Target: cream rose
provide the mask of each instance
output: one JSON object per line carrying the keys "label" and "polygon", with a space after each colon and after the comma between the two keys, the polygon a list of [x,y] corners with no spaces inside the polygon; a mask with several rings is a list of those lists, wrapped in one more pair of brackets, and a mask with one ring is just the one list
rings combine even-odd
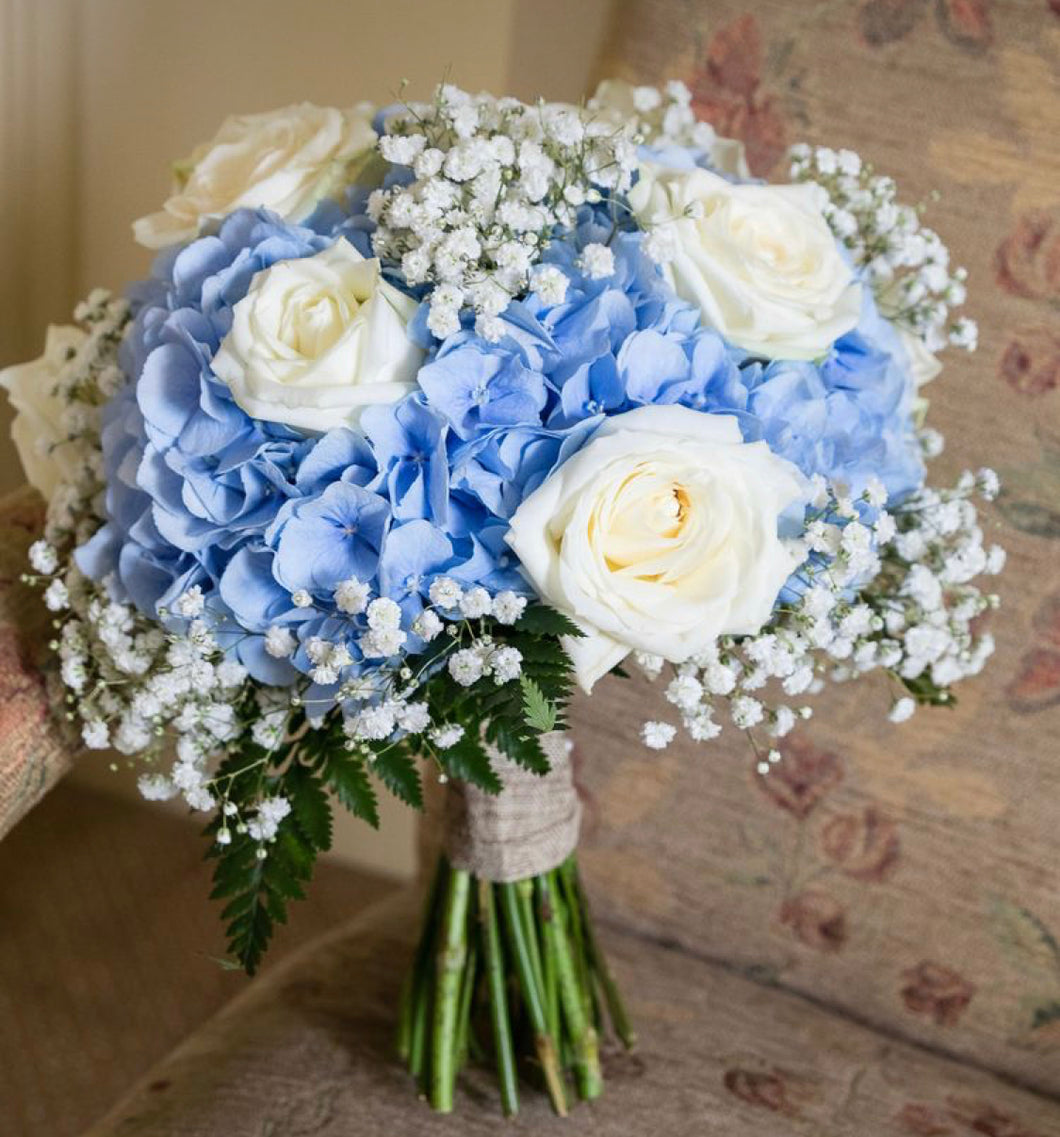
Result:
{"label": "cream rose", "polygon": [[675,170],[646,162],[629,198],[641,225],[656,230],[672,254],[663,271],[678,294],[701,309],[705,321],[737,346],[768,358],[812,359],[823,355],[834,342],[858,323],[861,306],[861,287],[854,279],[821,212],[822,190],[809,184],[775,186],[735,184],[704,170]]}
{"label": "cream rose", "polygon": [[86,333],[73,326],[51,326],[47,329],[44,353],[38,359],[0,370],[0,385],[7,389],[10,401],[16,412],[11,434],[27,479],[46,500],[50,499],[60,481],[71,479],[78,471],[83,455],[74,447],[66,443],[66,432],[62,425],[63,403],[53,392],[63,367],[85,342]]}
{"label": "cream rose", "polygon": [[410,340],[407,329],[418,304],[382,278],[378,259],[365,259],[348,241],[343,239],[312,257],[281,261],[255,275],[246,296],[234,306],[232,326],[213,359],[213,372],[231,388],[236,403],[252,417],[315,433],[355,424],[363,406],[394,402],[412,390],[424,352]]}
{"label": "cream rose", "polygon": [[186,161],[177,164],[178,186],[160,211],[134,221],[134,238],[145,247],[160,248],[195,238],[204,222],[222,217],[241,207],[266,208],[291,221],[303,220],[320,200],[336,190],[347,179],[346,165],[372,148],[377,138],[371,124],[373,107],[363,103],[348,111],[302,103],[270,112],[228,117],[212,141],[198,146]]}
{"label": "cream rose", "polygon": [[680,663],[726,634],[754,634],[769,618],[781,587],[797,564],[797,557],[778,535],[778,518],[787,507],[807,496],[806,481],[796,467],[772,453],[764,442],[744,443],[735,417],[704,414],[682,406],[648,406],[607,419],[586,446],[555,471],[515,512],[507,539],[540,597],[576,620],[586,637],[565,641],[580,683],[586,690],[632,650],[643,650]]}
{"label": "cream rose", "polygon": [[908,358],[911,375],[918,389],[934,379],[942,369],[942,364],[934,353],[929,350],[920,336],[899,325],[895,325],[898,336]]}

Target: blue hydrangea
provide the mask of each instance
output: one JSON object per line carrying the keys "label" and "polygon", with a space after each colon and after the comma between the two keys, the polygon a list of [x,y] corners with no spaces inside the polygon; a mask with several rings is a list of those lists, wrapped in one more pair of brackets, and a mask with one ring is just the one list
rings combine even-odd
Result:
{"label": "blue hydrangea", "polygon": [[818,474],[846,485],[853,496],[860,495],[873,475],[885,484],[891,499],[900,499],[922,484],[925,471],[913,429],[913,405],[916,391],[907,357],[893,326],[879,315],[869,289],[865,288],[862,319],[855,329],[837,341],[828,357],[819,363],[780,361],[746,361],[740,368],[738,385],[712,392],[711,410],[729,409],[740,414],[746,438],[764,438],[774,451],[796,464],[808,475]]}
{"label": "blue hydrangea", "polygon": [[[643,250],[641,234],[615,227],[606,207],[584,210],[577,230],[553,242],[544,256],[570,279],[564,301],[549,306],[536,293],[508,306],[499,342],[486,342],[466,326],[440,344],[427,338],[422,310],[412,329],[430,350],[415,392],[397,403],[365,410],[358,432],[343,428],[314,439],[246,416],[211,370],[211,361],[254,274],[279,260],[316,255],[341,234],[370,256],[362,194],[342,207],[324,206],[306,226],[290,226],[263,212],[238,211],[216,232],[160,257],[152,279],[135,291],[136,318],[121,357],[131,383],[106,409],[103,437],[109,522],[78,554],[82,569],[148,614],[157,615],[194,584],[202,587],[213,623],[255,678],[280,684],[312,669],[304,647],[313,635],[346,643],[356,668],[369,665],[357,649],[364,618],[345,616],[333,602],[336,585],[354,576],[401,604],[411,651],[420,646],[410,630],[433,580],[444,574],[494,590],[530,591],[505,541],[509,520],[524,499],[584,443],[604,417],[659,402],[736,415],[748,440],[761,438],[803,470],[846,481],[856,493],[874,473],[896,497],[920,484],[922,473],[911,427],[913,387],[901,345],[868,296],[861,323],[820,363],[771,362],[746,356],[700,322],[698,310],[677,298]],[[607,243],[614,256],[614,274],[595,280],[580,269],[580,252],[588,243]],[[289,662],[264,651],[264,632],[276,624],[289,626],[301,645]]]}
{"label": "blue hydrangea", "polygon": [[[605,209],[585,210],[581,226],[566,240],[553,242],[544,259],[561,267],[571,281],[564,303],[548,307],[536,294],[510,307],[505,316],[508,332],[498,343],[487,343],[466,328],[441,344],[418,378],[427,402],[450,425],[450,518],[492,542],[495,572],[507,573],[511,567],[503,538],[509,517],[551,471],[583,443],[604,415],[619,414],[642,405],[676,402],[703,411],[736,415],[746,440],[766,439],[772,449],[804,471],[844,483],[856,497],[876,475],[896,499],[922,484],[923,468],[913,431],[912,408],[915,391],[904,350],[892,326],[879,315],[868,287],[859,327],[838,341],[827,358],[816,363],[761,360],[735,348],[701,323],[698,310],[677,298],[642,249],[638,232],[615,232]],[[614,254],[615,273],[605,279],[589,279],[579,268],[579,252],[589,242],[608,242]]]}

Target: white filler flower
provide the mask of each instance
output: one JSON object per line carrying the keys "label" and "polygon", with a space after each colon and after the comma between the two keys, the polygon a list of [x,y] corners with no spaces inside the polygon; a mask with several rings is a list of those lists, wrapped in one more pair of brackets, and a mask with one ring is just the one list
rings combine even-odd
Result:
{"label": "white filler flower", "polygon": [[160,211],[139,219],[133,225],[135,240],[148,248],[160,248],[196,238],[204,222],[219,219],[239,208],[266,208],[292,222],[304,219],[320,200],[348,182],[347,164],[371,150],[377,138],[371,126],[373,107],[364,103],[348,111],[302,103],[269,112],[228,117],[213,140],[198,146],[188,159],[176,165],[177,187]]}
{"label": "white filler flower", "polygon": [[705,321],[736,345],[769,358],[812,359],[823,355],[837,339],[856,325],[861,310],[861,288],[842,256],[821,210],[827,195],[816,185],[737,185],[705,170],[678,170],[646,162],[629,199],[640,224],[664,237],[669,259],[662,269],[678,295],[701,308]]}
{"label": "white filler flower", "polygon": [[236,402],[252,417],[311,432],[324,432],[334,427],[355,425],[361,407],[397,401],[412,389],[423,353],[408,337],[407,326],[418,305],[382,278],[378,259],[366,259],[344,238],[333,245],[312,257],[279,262],[255,275],[247,295],[234,306],[232,327],[213,360],[213,372],[230,386]]}
{"label": "white filler flower", "polygon": [[541,597],[577,620],[587,635],[564,642],[585,690],[634,649],[679,663],[708,647],[722,634],[755,634],[770,617],[779,590],[795,566],[797,558],[778,536],[778,518],[787,507],[809,496],[808,484],[796,467],[773,454],[764,442],[744,443],[734,417],[706,414],[679,406],[648,406],[608,419],[589,442],[522,503],[512,519],[508,540]]}

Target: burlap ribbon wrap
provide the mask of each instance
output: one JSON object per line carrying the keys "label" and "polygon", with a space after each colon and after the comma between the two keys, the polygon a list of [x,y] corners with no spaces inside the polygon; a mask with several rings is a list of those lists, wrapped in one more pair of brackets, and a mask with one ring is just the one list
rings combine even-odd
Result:
{"label": "burlap ribbon wrap", "polygon": [[444,836],[445,853],[453,866],[470,872],[478,878],[501,883],[512,882],[540,875],[560,865],[576,849],[582,809],[574,787],[569,744],[564,733],[556,732],[542,737],[542,746],[552,766],[545,776],[533,774],[490,748],[490,759],[505,787],[499,795],[492,795],[465,783],[452,784],[446,800]]}

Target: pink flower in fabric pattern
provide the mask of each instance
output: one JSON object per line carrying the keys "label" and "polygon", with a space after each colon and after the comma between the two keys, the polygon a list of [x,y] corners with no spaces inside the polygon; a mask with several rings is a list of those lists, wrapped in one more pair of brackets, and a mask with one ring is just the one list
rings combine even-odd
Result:
{"label": "pink flower in fabric pattern", "polygon": [[1046,327],[1031,327],[1017,330],[999,359],[998,369],[1000,377],[1014,389],[1024,395],[1039,396],[1056,389],[1060,384],[1060,337]]}
{"label": "pink flower in fabric pattern", "polygon": [[711,123],[719,134],[744,141],[748,165],[754,175],[763,176],[776,164],[786,149],[788,140],[786,124],[773,96],[762,92],[761,83],[765,55],[760,27],[754,15],[748,13],[719,28],[713,35],[707,48],[705,60],[688,81],[693,97],[692,105],[698,117]]}
{"label": "pink flower in fabric pattern", "polygon": [[954,970],[930,961],[924,961],[903,973],[901,994],[906,1007],[913,1013],[927,1015],[939,1026],[952,1026],[959,1020],[975,994],[976,987]]}
{"label": "pink flower in fabric pattern", "polygon": [[783,902],[780,914],[781,923],[790,928],[796,938],[807,946],[826,953],[834,953],[840,951],[846,943],[848,932],[845,911],[838,901],[825,892],[814,889],[809,889]]}
{"label": "pink flower in fabric pattern", "polygon": [[783,758],[767,775],[756,775],[755,780],[757,786],[774,804],[803,821],[810,814],[821,800],[843,777],[843,764],[836,754],[816,747],[802,736],[789,736],[780,748]]}
{"label": "pink flower in fabric pattern", "polygon": [[836,816],[829,820],[821,831],[821,843],[824,853],[846,875],[863,882],[880,882],[889,875],[898,860],[900,844],[895,823],[880,812],[876,806],[870,805],[859,812]]}
{"label": "pink flower in fabric pattern", "polygon": [[779,1070],[759,1071],[742,1068],[734,1068],[726,1071],[723,1081],[725,1088],[740,1100],[748,1104],[765,1108],[771,1111],[791,1116],[795,1114],[795,1110],[788,1098],[786,1083]]}
{"label": "pink flower in fabric pattern", "polygon": [[1060,209],[1047,210],[1030,210],[1019,218],[1014,229],[998,247],[996,255],[996,275],[999,286],[1012,295],[1033,299],[1044,299],[1060,296]]}

